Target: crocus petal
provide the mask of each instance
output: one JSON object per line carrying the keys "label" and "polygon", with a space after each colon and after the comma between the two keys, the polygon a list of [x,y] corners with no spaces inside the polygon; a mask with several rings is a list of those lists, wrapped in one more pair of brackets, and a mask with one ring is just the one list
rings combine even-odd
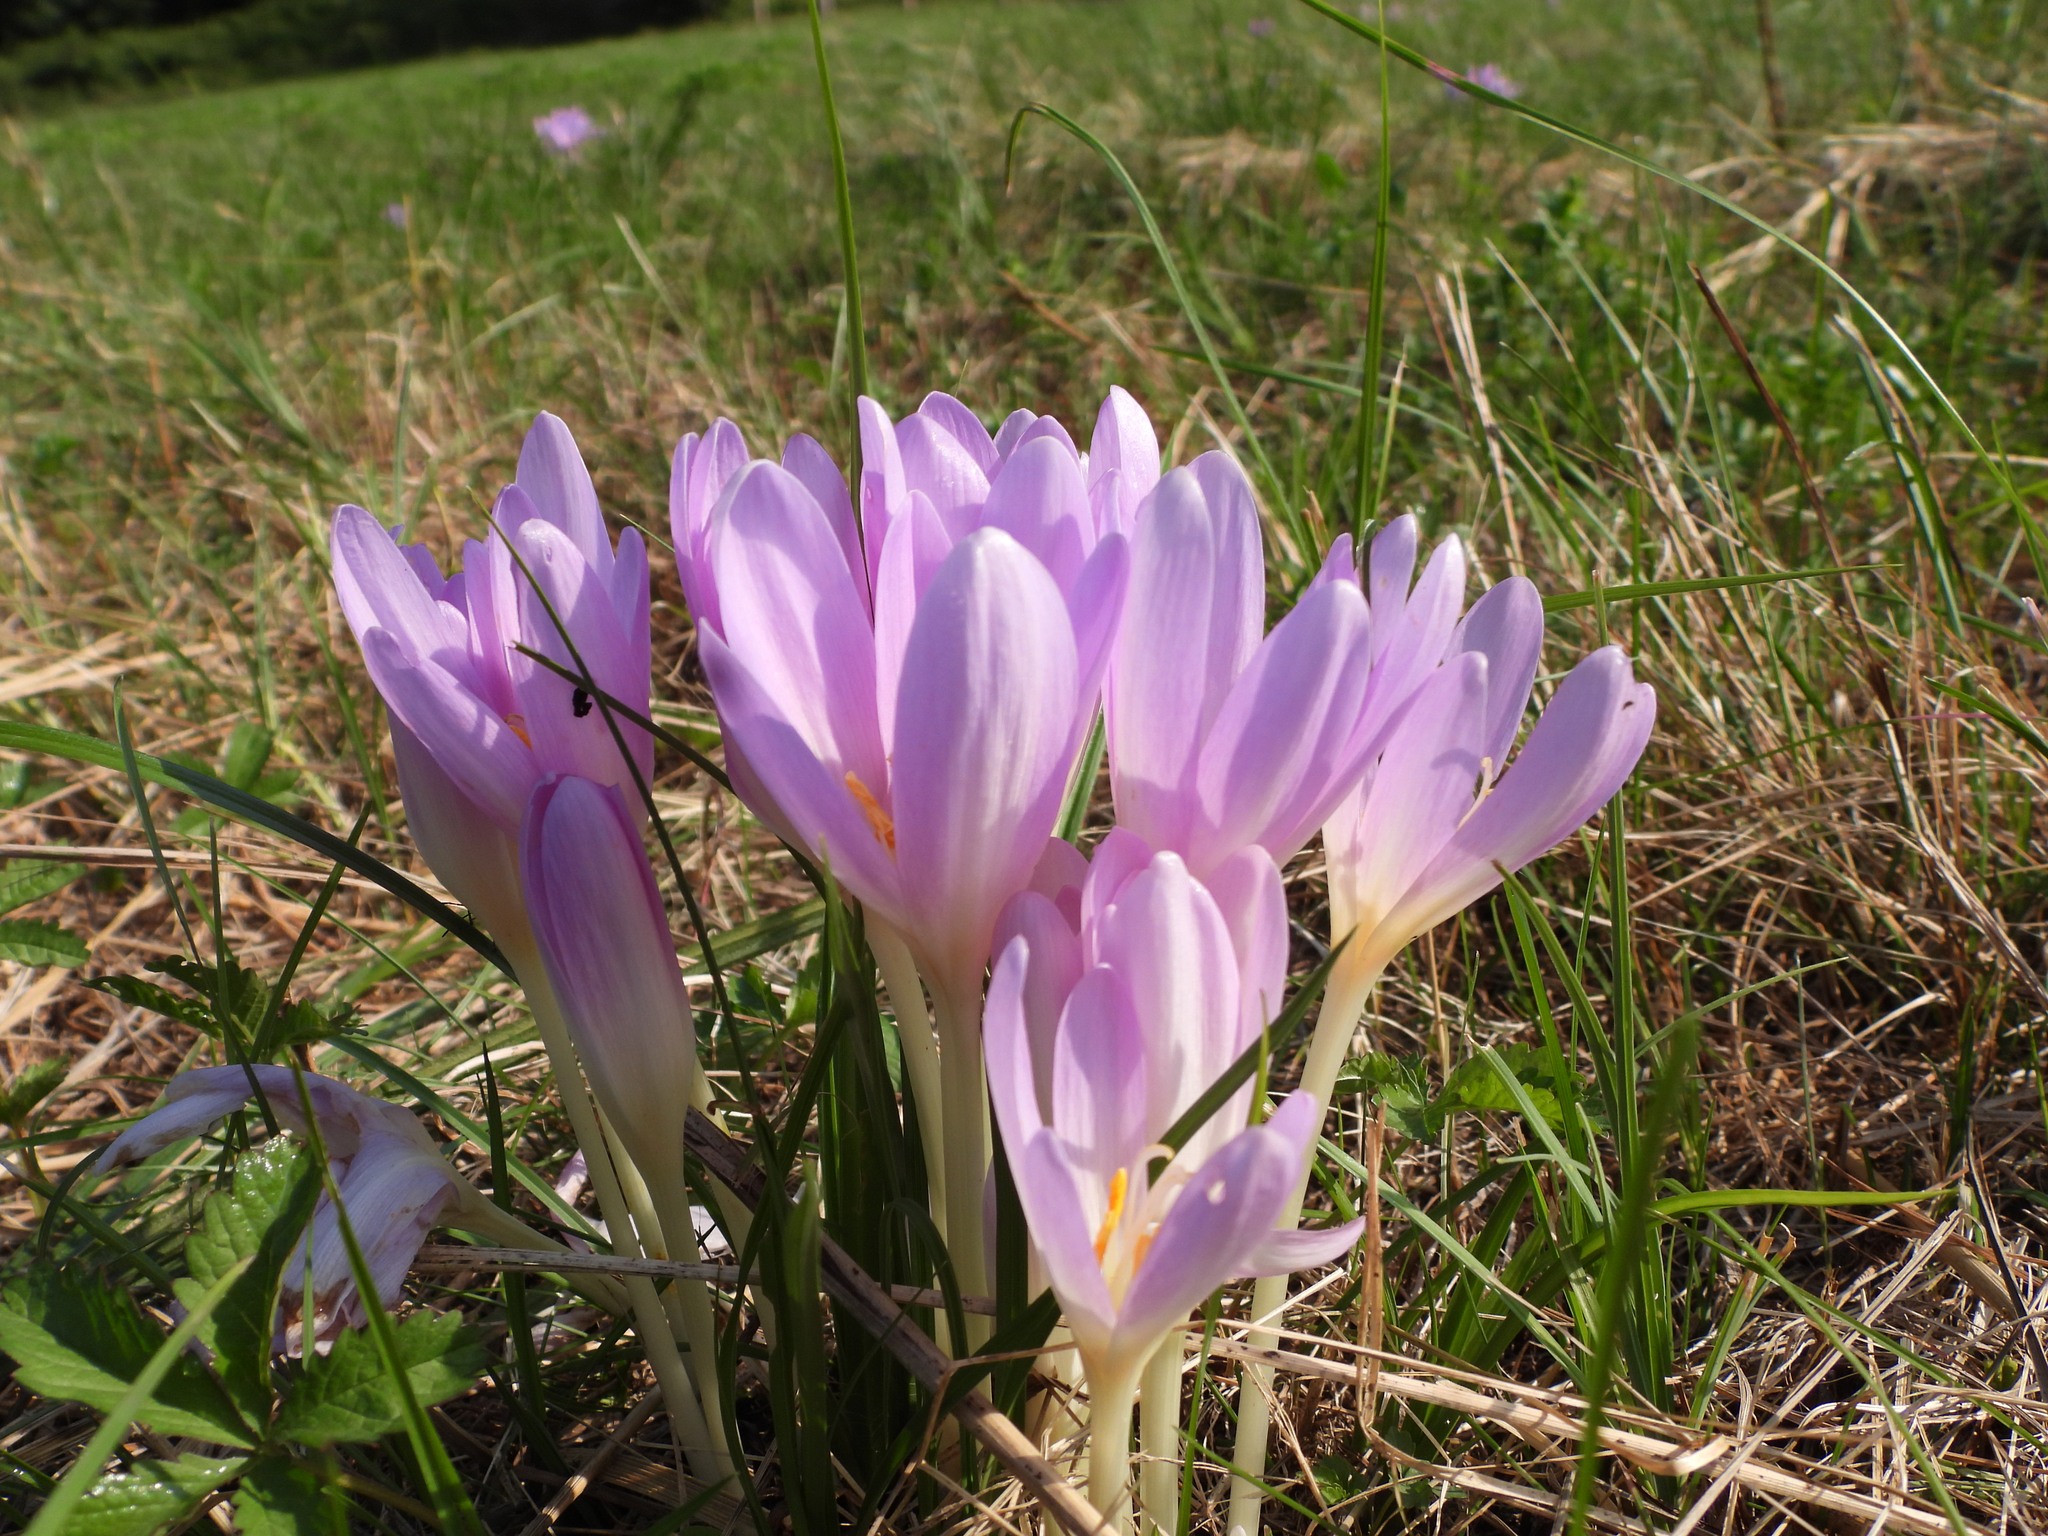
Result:
{"label": "crocus petal", "polygon": [[1411,512],[1394,519],[1374,537],[1367,554],[1366,592],[1375,620],[1373,651],[1375,662],[1384,653],[1397,635],[1391,619],[1406,602],[1419,547],[1420,531],[1418,519]]}
{"label": "crocus petal", "polygon": [[633,816],[618,790],[573,777],[545,781],[535,789],[522,830],[520,873],[534,932],[554,991],[596,1095],[615,1129],[652,1177],[664,1163],[680,1168],[682,1109],[696,1098],[697,1045],[689,1002],[660,897]]}
{"label": "crocus petal", "polygon": [[1068,594],[1068,608],[1076,639],[1078,674],[1077,694],[1082,708],[1077,726],[1083,736],[1092,727],[1123,611],[1129,583],[1130,557],[1128,542],[1120,533],[1104,536],[1086,561]]}
{"label": "crocus petal", "polygon": [[1120,1170],[1127,1174],[1144,1155],[1152,1125],[1163,1124],[1148,1113],[1151,1060],[1163,1042],[1155,1021],[1141,1019],[1122,977],[1105,965],[1086,972],[1069,995],[1056,1033],[1050,1082],[1050,1126],[1060,1140],[1070,1165],[1082,1179],[1092,1215],[1107,1210],[1109,1185]]}
{"label": "crocus petal", "polygon": [[1332,543],[1314,580],[1318,583],[1338,582],[1355,583],[1358,577],[1352,539],[1350,533],[1341,533]]}
{"label": "crocus petal", "polygon": [[1211,454],[1164,477],[1137,516],[1123,621],[1109,671],[1106,698],[1109,754],[1119,820],[1156,847],[1183,845],[1194,818],[1193,783],[1197,751],[1258,643],[1263,627],[1263,566],[1256,509],[1241,471],[1221,454]]}
{"label": "crocus petal", "polygon": [[[535,521],[514,536],[527,575],[520,588],[521,630],[527,646],[574,674],[581,660],[597,689],[644,715],[648,706],[648,658],[618,621],[614,598],[568,537],[546,522]],[[633,784],[652,781],[652,739],[643,728],[598,706],[588,690],[521,654],[512,667],[523,727],[541,773],[573,773],[605,783]],[[621,737],[630,756],[630,764],[619,755]]]}
{"label": "crocus petal", "polygon": [[897,699],[904,656],[921,600],[954,544],[923,492],[912,492],[889,526],[884,550],[880,551],[874,598],[874,640],[877,713],[886,754],[892,753]]}
{"label": "crocus petal", "polygon": [[336,588],[344,614],[360,641],[375,628],[391,632],[408,651],[434,660],[460,677],[468,671],[467,624],[464,614],[430,594],[412,560],[403,554],[390,532],[361,507],[346,504],[336,511],[330,541]]}
{"label": "crocus petal", "polygon": [[916,414],[945,431],[966,453],[985,477],[993,477],[1000,461],[1000,456],[985,426],[969,408],[953,396],[937,391],[928,394],[921,403]]}
{"label": "crocus petal", "polygon": [[857,588],[864,592],[868,589],[866,566],[861,546],[861,531],[855,516],[846,480],[823,446],[807,434],[794,434],[786,445],[781,463],[813,496],[836,534],[850,571],[855,575]]}
{"label": "crocus petal", "polygon": [[1456,631],[1465,580],[1465,559],[1462,543],[1454,536],[1444,539],[1433,552],[1412,592],[1384,607],[1374,604],[1372,615],[1374,653],[1371,690],[1353,735],[1357,746],[1369,754],[1377,749],[1421,685],[1449,654]]}
{"label": "crocus petal", "polygon": [[[1011,898],[997,919],[993,949],[1004,956],[1019,941],[1027,947],[1031,961],[1020,981],[1019,1006],[1028,1043],[1028,1083],[1035,1085],[1043,1117],[1050,1115],[1054,1054],[1062,1008],[1083,975],[1079,936],[1052,898],[1036,890],[1024,890]],[[996,1071],[997,1052],[993,1044],[988,1047],[991,1074]]]}
{"label": "crocus petal", "polygon": [[1481,745],[1487,725],[1488,661],[1480,652],[1466,652],[1446,663],[1421,689],[1379,763],[1361,805],[1333,817],[1325,830],[1335,920],[1369,930],[1406,893],[1471,811],[1481,775]]}
{"label": "crocus petal", "polygon": [[393,715],[390,720],[392,744],[408,832],[422,859],[440,882],[494,935],[502,940],[517,937],[527,922],[518,890],[516,850],[512,834],[504,824],[462,791],[403,721]]}
{"label": "crocus petal", "polygon": [[1029,934],[1021,931],[1001,946],[992,972],[984,1015],[984,1053],[992,1109],[1006,1147],[1022,1147],[1045,1126],[1050,1110],[1050,1068],[1063,996],[1054,996],[1048,1019],[1041,999],[1032,997],[1034,972],[1042,969]]}
{"label": "crocus petal", "polygon": [[[813,859],[825,861],[856,899],[877,908],[895,926],[903,926],[899,879],[883,828],[869,821],[846,779],[847,770],[838,759],[822,760],[806,738],[783,714],[780,703],[716,635],[699,636],[700,656],[717,704],[731,768],[735,746],[743,756],[748,777],[759,789],[750,793],[736,775],[735,786],[758,815],[792,834],[795,845]],[[861,781],[882,812],[881,786]]]}
{"label": "crocus petal", "polygon": [[540,518],[566,535],[601,579],[610,578],[613,551],[589,472],[566,424],[549,412],[538,413],[523,443],[515,481],[529,497]]}
{"label": "crocus petal", "polygon": [[1116,1331],[1116,1307],[1094,1250],[1096,1213],[1092,1215],[1080,1181],[1052,1132],[1040,1130],[1010,1154],[1014,1182],[1031,1236],[1070,1330],[1085,1354],[1110,1348]]}
{"label": "crocus petal", "polygon": [[[1247,1276],[1286,1274],[1331,1263],[1350,1250],[1363,1233],[1365,1221],[1358,1219],[1326,1229],[1277,1229],[1267,1234],[1247,1261]],[[1312,1095],[1298,1092],[1283,1099],[1261,1129],[1286,1143],[1300,1161],[1306,1162],[1320,1126],[1321,1110]]]}
{"label": "crocus petal", "polygon": [[670,530],[685,598],[694,622],[701,628],[720,628],[716,586],[710,566],[711,513],[727,484],[748,461],[744,441],[736,425],[720,419],[701,437],[691,433],[678,442],[672,462],[670,489]]}
{"label": "crocus petal", "polygon": [[391,714],[407,726],[465,795],[507,829],[514,827],[536,773],[533,752],[505,721],[440,665],[408,654],[388,630],[377,629],[363,636],[364,661]]}
{"label": "crocus petal", "polygon": [[[465,542],[462,581],[463,603],[468,615],[471,685],[486,705],[504,717],[519,710],[511,665],[516,656],[515,646],[522,641],[518,596],[519,580],[506,538],[495,530],[486,540]],[[529,519],[506,520],[513,507],[531,507],[521,491],[515,485],[502,492],[492,517],[501,529]]]}
{"label": "crocus petal", "polygon": [[947,558],[920,605],[905,651],[893,739],[893,801],[903,892],[913,915],[905,930],[924,958],[946,967],[979,969],[986,960],[995,916],[1008,895],[1023,887],[1053,828],[1067,777],[1075,709],[1076,663],[1072,632],[1061,596],[1043,567],[1008,535],[985,529],[964,539]]}
{"label": "crocus petal", "polygon": [[975,458],[946,428],[925,415],[913,414],[898,425],[895,432],[907,488],[927,494],[953,538],[961,538],[973,527],[974,517],[988,495],[989,482]]}
{"label": "crocus petal", "polygon": [[1216,904],[1229,931],[1239,973],[1240,1020],[1235,1044],[1239,1051],[1277,1018],[1283,1008],[1289,943],[1288,922],[1283,883],[1277,866],[1265,849],[1254,846],[1234,853],[1209,873],[1203,882]]}
{"label": "crocus petal", "polygon": [[1160,482],[1160,450],[1150,420],[1132,396],[1120,387],[1112,386],[1099,411],[1090,443],[1089,468],[1091,485],[1110,474],[1116,474],[1116,527],[1126,527],[1138,507]]}
{"label": "crocus petal", "polygon": [[[1112,969],[1126,989],[1145,1048],[1147,1114],[1137,1117],[1140,1127],[1160,1132],[1196,1101],[1238,1053],[1239,981],[1229,929],[1213,898],[1191,875],[1179,856],[1163,852],[1126,883],[1100,922],[1095,960]],[[1230,1126],[1218,1115],[1197,1135],[1206,1141],[1228,1134]]]}
{"label": "crocus petal", "polygon": [[1585,823],[1616,792],[1640,759],[1655,719],[1655,691],[1634,681],[1630,660],[1618,647],[1608,646],[1585,658],[1561,683],[1505,775],[1452,836],[1386,921],[1388,928],[1411,934],[1422,932],[1496,887],[1503,868],[1512,873],[1551,849]]}
{"label": "crocus petal", "polygon": [[[227,1066],[188,1069],[171,1078],[154,1109],[115,1139],[102,1155],[100,1166],[107,1171],[147,1157],[178,1141],[188,1139],[253,1099],[252,1079],[260,1087],[278,1121],[287,1128],[303,1131],[304,1121],[296,1078],[289,1068],[275,1065]],[[411,1120],[399,1106],[386,1106],[333,1079],[307,1072],[303,1077],[330,1156],[344,1160],[354,1155],[363,1140],[366,1125],[381,1134],[390,1124],[377,1112],[388,1109]]]}
{"label": "crocus petal", "polygon": [[1071,452],[1055,441],[1040,437],[1017,448],[989,486],[979,525],[1000,529],[1014,538],[1043,562],[1063,593],[1073,591],[1086,553],[1087,496],[1079,464]]}
{"label": "crocus petal", "polygon": [[874,681],[874,643],[865,598],[846,564],[841,543],[822,507],[796,477],[773,463],[756,462],[731,484],[719,512],[714,557],[726,643],[819,758],[857,775],[870,792],[879,795],[886,779]]}
{"label": "crocus petal", "polygon": [[871,585],[876,581],[878,562],[888,528],[903,505],[909,490],[893,423],[877,401],[863,395],[857,403],[862,462],[859,514]]}
{"label": "crocus petal", "polygon": [[1220,1284],[1243,1275],[1273,1229],[1274,1212],[1286,1209],[1301,1177],[1303,1159],[1292,1140],[1264,1125],[1242,1130],[1203,1162],[1168,1210],[1121,1303],[1111,1347],[1115,1362],[1141,1363],[1167,1330],[1177,1325]]}
{"label": "crocus petal", "polygon": [[1532,582],[1522,577],[1511,577],[1486,592],[1459,622],[1455,642],[1459,649],[1479,652],[1488,658],[1487,727],[1480,739],[1480,752],[1490,763],[1490,775],[1498,775],[1505,764],[1529,698],[1539,660],[1543,636],[1543,613],[1540,595]]}
{"label": "crocus petal", "polygon": [[1258,842],[1280,862],[1294,855],[1361,774],[1366,764],[1352,745],[1370,674],[1368,616],[1363,597],[1351,583],[1313,585],[1259,648],[1231,691],[1200,754],[1196,782],[1204,824],[1190,848],[1199,870],[1238,847]]}

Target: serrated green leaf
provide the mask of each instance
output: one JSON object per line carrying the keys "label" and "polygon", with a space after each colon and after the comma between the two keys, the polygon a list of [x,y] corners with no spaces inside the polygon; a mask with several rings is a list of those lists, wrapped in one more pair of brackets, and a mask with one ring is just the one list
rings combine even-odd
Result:
{"label": "serrated green leaf", "polygon": [[202,1000],[186,997],[156,983],[134,976],[115,975],[87,978],[83,984],[129,1004],[186,1024],[212,1037],[218,1037],[218,1026],[209,1007]]}
{"label": "serrated green leaf", "polygon": [[312,1468],[277,1456],[259,1461],[244,1476],[232,1501],[236,1524],[243,1536],[348,1536],[347,1501],[324,1485]]}
{"label": "serrated green leaf", "polygon": [[[311,1357],[285,1397],[276,1422],[276,1432],[288,1441],[309,1446],[372,1441],[405,1429],[404,1404],[368,1334],[350,1331],[339,1336],[328,1355]],[[423,1312],[395,1322],[396,1343],[406,1378],[421,1407],[432,1406],[468,1391],[486,1366],[484,1353],[474,1334],[457,1315]]]}
{"label": "serrated green leaf", "polygon": [[100,1478],[74,1507],[64,1525],[66,1536],[151,1536],[189,1515],[204,1497],[231,1479],[245,1463],[243,1459],[218,1459],[184,1456],[168,1461],[149,1459],[135,1461],[129,1470]]}
{"label": "serrated green leaf", "polygon": [[1422,1140],[1432,1136],[1441,1123],[1440,1117],[1433,1118],[1426,1066],[1420,1057],[1398,1057],[1380,1053],[1371,1053],[1348,1062],[1334,1089],[1337,1094],[1362,1093],[1385,1105],[1388,1124],[1408,1140]]}
{"label": "serrated green leaf", "polygon": [[1538,1053],[1526,1046],[1510,1046],[1497,1049],[1491,1056],[1475,1056],[1459,1063],[1451,1072],[1434,1107],[1439,1126],[1445,1113],[1457,1110],[1486,1111],[1521,1114],[1524,1107],[1500,1074],[1510,1071],[1531,1103],[1551,1127],[1562,1127],[1564,1118],[1555,1089],[1549,1085],[1549,1074]]}
{"label": "serrated green leaf", "polygon": [[223,955],[214,962],[200,962],[185,956],[169,956],[152,968],[177,979],[205,999],[212,1012],[213,1023],[205,1027],[210,1035],[246,1044],[269,1009],[269,988],[260,975],[242,966],[232,955]]}
{"label": "serrated green leaf", "polygon": [[[17,1361],[17,1377],[25,1387],[46,1396],[111,1412],[165,1341],[163,1332],[143,1316],[130,1293],[94,1274],[45,1268],[25,1274],[0,1293],[0,1348]],[[173,1361],[154,1395],[137,1416],[160,1433],[190,1435],[209,1442],[247,1447],[253,1434],[218,1381],[196,1357],[186,1354]]]}
{"label": "serrated green leaf", "polygon": [[254,1044],[255,1053],[265,1061],[274,1058],[279,1051],[296,1045],[320,1043],[358,1028],[358,1013],[344,999],[330,996],[316,1001],[301,999],[288,1002],[270,1022],[270,1026]]}
{"label": "serrated green leaf", "polygon": [[31,1064],[20,1071],[0,1096],[0,1123],[10,1127],[23,1126],[35,1108],[62,1084],[69,1069],[69,1061],[60,1057],[52,1057]]}
{"label": "serrated green leaf", "polygon": [[237,1160],[231,1186],[210,1196],[184,1250],[190,1278],[176,1287],[181,1301],[191,1305],[193,1292],[207,1290],[244,1258],[254,1260],[220,1304],[199,1336],[213,1353],[219,1378],[244,1416],[258,1425],[268,1420],[273,1395],[269,1368],[281,1276],[310,1218],[321,1188],[310,1147],[294,1139],[277,1138]]}
{"label": "serrated green leaf", "polygon": [[51,922],[25,919],[0,919],[0,957],[23,965],[73,967],[84,964],[90,955],[84,942]]}
{"label": "serrated green leaf", "polygon": [[86,865],[75,862],[51,862],[29,859],[15,859],[0,865],[0,915],[61,890],[85,872]]}

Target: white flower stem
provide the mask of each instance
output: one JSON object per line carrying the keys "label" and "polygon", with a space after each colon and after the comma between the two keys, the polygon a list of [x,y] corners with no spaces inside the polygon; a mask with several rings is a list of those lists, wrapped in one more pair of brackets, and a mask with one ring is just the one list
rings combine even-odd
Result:
{"label": "white flower stem", "polygon": [[1135,1372],[1128,1371],[1099,1379],[1091,1372],[1089,1384],[1089,1436],[1087,1490],[1090,1501],[1117,1533],[1128,1533],[1134,1529],[1130,1501],[1130,1438],[1137,1381]]}
{"label": "white flower stem", "polygon": [[[1383,966],[1349,966],[1340,958],[1320,1008],[1300,1089],[1313,1095],[1320,1112],[1326,1112],[1338,1075]],[[1260,1485],[1266,1470],[1270,1429],[1270,1369],[1241,1363],[1237,1435],[1231,1458],[1232,1464],[1253,1476],[1233,1475],[1226,1536],[1256,1536],[1262,1519],[1263,1495]],[[1286,1302],[1288,1275],[1262,1277],[1254,1286],[1251,1315],[1255,1321],[1275,1316]],[[1310,1167],[1306,1163],[1292,1198],[1278,1216],[1276,1226],[1289,1229],[1298,1224]],[[1253,1348],[1273,1348],[1277,1340],[1272,1332],[1254,1327],[1245,1340]]]}
{"label": "white flower stem", "polygon": [[1176,1536],[1181,1458],[1179,1435],[1182,1424],[1180,1394],[1187,1335],[1177,1328],[1160,1343],[1141,1373],[1138,1406],[1139,1441],[1142,1458],[1139,1469],[1139,1508],[1144,1524],[1166,1536]]}
{"label": "white flower stem", "polygon": [[890,1008],[896,1018],[903,1065],[912,1090],[920,1140],[924,1154],[932,1215],[943,1237],[946,1233],[946,1142],[938,1045],[917,967],[901,934],[869,913],[866,925],[868,943],[874,953]]}
{"label": "white flower stem", "polygon": [[[443,1225],[494,1246],[568,1253],[567,1245],[527,1225],[466,1184],[459,1194],[460,1206],[443,1217]],[[629,1300],[616,1281],[598,1274],[572,1270],[561,1277],[566,1287],[613,1315],[624,1315],[630,1308]]]}
{"label": "white flower stem", "polygon": [[[701,1279],[672,1279],[667,1293],[672,1314],[689,1346],[702,1412],[709,1426],[723,1426],[726,1417],[717,1362],[718,1333],[717,1316],[708,1284]],[[679,1157],[671,1169],[664,1168],[654,1181],[655,1221],[663,1237],[659,1257],[697,1257],[688,1183]],[[734,1468],[722,1433],[711,1429],[713,1461],[720,1477],[729,1476]]]}
{"label": "white flower stem", "polygon": [[[947,1111],[945,1118],[945,1235],[960,1290],[967,1295],[989,1295],[983,1195],[991,1154],[981,1037],[982,1001],[979,974],[970,979],[936,980],[932,988],[940,1050],[940,1070]],[[966,1320],[969,1348],[976,1347],[990,1336],[993,1321],[984,1314],[970,1314]]]}
{"label": "white flower stem", "polygon": [[[582,1150],[614,1250],[644,1258],[619,1175],[544,965],[530,934],[499,937],[527,997],[537,1028],[553,1064],[559,1092]],[[730,1473],[730,1460],[722,1445],[713,1441],[696,1388],[678,1350],[667,1313],[651,1279],[630,1275],[624,1281],[637,1329],[662,1392],[688,1471],[704,1482],[714,1482]]]}

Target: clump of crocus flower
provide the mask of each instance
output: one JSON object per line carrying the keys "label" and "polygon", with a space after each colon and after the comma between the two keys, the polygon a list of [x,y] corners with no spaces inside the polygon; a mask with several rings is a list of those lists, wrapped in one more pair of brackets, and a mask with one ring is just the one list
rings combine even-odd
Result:
{"label": "clump of crocus flower", "polygon": [[[860,400],[861,476],[850,486],[821,444],[797,435],[776,461],[754,458],[730,421],[681,440],[670,478],[670,531],[734,790],[753,812],[856,902],[896,1018],[937,1223],[964,1289],[985,1292],[990,1105],[1041,1272],[1059,1301],[1090,1390],[1090,1486],[1099,1509],[1126,1519],[1133,1399],[1149,1468],[1138,1501],[1158,1520],[1171,1505],[1183,1324],[1217,1286],[1255,1276],[1254,1316],[1277,1309],[1289,1274],[1339,1257],[1358,1229],[1298,1226],[1321,1116],[1372,989],[1403,947],[1584,826],[1636,765],[1654,722],[1655,697],[1613,646],[1573,667],[1519,745],[1542,651],[1543,605],[1526,579],[1503,580],[1466,610],[1464,546],[1446,538],[1422,568],[1415,518],[1395,518],[1371,544],[1362,577],[1348,535],[1270,630],[1259,510],[1249,480],[1222,451],[1162,474],[1158,438],[1134,399],[1111,389],[1084,452],[1057,419],[1019,409],[994,432],[950,395],[933,395],[900,420]],[[675,1258],[698,1247],[680,1136],[684,1109],[711,1107],[685,980],[641,834],[652,776],[648,557],[636,531],[613,541],[567,426],[540,415],[491,520],[452,575],[355,506],[335,515],[336,592],[387,710],[409,826],[426,863],[497,939],[527,995],[618,1250]],[[375,1234],[371,1268],[387,1300],[434,1224],[485,1230],[500,1213],[453,1172],[409,1113],[307,1076],[344,1202]],[[1175,1146],[1167,1136],[1282,1011],[1289,944],[1281,868],[1322,833],[1336,960],[1300,1086],[1274,1107],[1242,1085]],[[637,1274],[623,1289],[694,1471],[728,1474],[711,1291],[691,1280],[663,1299]],[[251,1073],[229,1066],[184,1074],[110,1153],[120,1163],[187,1137],[248,1099]],[[1099,720],[1117,823],[1089,857],[1051,834]],[[312,1332],[359,1320],[322,1211],[309,1242]],[[1237,1466],[1264,1467],[1265,1400],[1251,1387],[1241,1397]],[[577,107],[535,120],[543,143],[565,155],[601,131]],[[256,1067],[282,1124],[303,1127],[293,1073]],[[1230,1525],[1257,1527],[1257,1485],[1239,1481]],[[1485,65],[1470,78],[1505,96],[1515,85]],[[701,1369],[683,1365],[671,1316]]]}

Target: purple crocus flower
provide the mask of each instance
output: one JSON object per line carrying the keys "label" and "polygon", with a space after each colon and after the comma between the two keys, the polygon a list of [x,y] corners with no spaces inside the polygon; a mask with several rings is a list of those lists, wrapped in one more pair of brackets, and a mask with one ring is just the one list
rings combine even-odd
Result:
{"label": "purple crocus flower", "polygon": [[533,119],[533,129],[545,149],[559,157],[573,156],[589,142],[604,135],[604,131],[580,104],[561,107]]}
{"label": "purple crocus flower", "polygon": [[[1472,68],[1464,78],[1472,84],[1506,99],[1519,99],[1523,92],[1523,87],[1494,62],[1487,62]],[[1446,97],[1455,101],[1466,101],[1470,98],[1456,86],[1447,80],[1443,87]]]}
{"label": "purple crocus flower", "polygon": [[[374,1099],[332,1078],[306,1072],[303,1078],[340,1196],[385,1307],[395,1304],[412,1259],[435,1227],[457,1227],[513,1242],[533,1241],[533,1235],[453,1171],[414,1115],[402,1107]],[[198,1068],[179,1073],[166,1087],[156,1107],[108,1146],[101,1167],[114,1170],[196,1135],[252,1099],[252,1072],[279,1124],[300,1135],[307,1130],[295,1075],[284,1066]],[[299,1354],[308,1335],[318,1345],[365,1321],[365,1303],[357,1291],[333,1202],[324,1192],[316,1205],[309,1230],[283,1271],[279,1348]]]}
{"label": "purple crocus flower", "polygon": [[617,722],[633,760],[623,761],[606,719],[590,694],[520,652],[522,645],[574,670],[579,657],[600,689],[645,715],[650,689],[649,585],[645,546],[637,530],[627,529],[614,550],[588,473],[565,424],[542,412],[524,441],[515,482],[497,499],[491,536],[465,545],[462,570],[444,579],[423,545],[402,545],[360,506],[337,511],[330,540],[337,594],[389,713],[401,789],[414,839],[435,875],[504,942],[519,942],[525,925],[516,867],[516,832],[534,786],[545,775],[562,772],[629,787],[652,770],[651,738],[634,724]]}
{"label": "purple crocus flower", "polygon": [[1530,697],[1543,637],[1543,606],[1534,585],[1519,576],[1497,584],[1460,617],[1466,561],[1455,537],[1440,544],[1411,590],[1419,534],[1413,515],[1394,520],[1371,544],[1367,581],[1373,618],[1376,704],[1398,716],[1377,762],[1324,825],[1334,939],[1352,936],[1344,967],[1374,978],[1410,940],[1489,893],[1510,873],[1563,842],[1611,798],[1642,756],[1655,718],[1655,691],[1635,680],[1628,655],[1611,644],[1586,657],[1565,677],[1512,761],[1510,753]]}
{"label": "purple crocus flower", "polygon": [[1179,851],[1199,875],[1240,847],[1257,843],[1281,863],[1301,848],[1366,768],[1385,717],[1369,709],[1369,610],[1354,582],[1317,580],[1271,633],[1264,635],[1265,586],[1259,519],[1250,484],[1232,458],[1214,451],[1167,475],[1136,513],[1129,597],[1109,669],[1106,692],[1107,743],[1118,821],[1153,847]]}
{"label": "purple crocus flower", "polygon": [[684,1107],[709,1105],[686,986],[633,808],[618,788],[567,775],[545,779],[534,790],[522,831],[520,871],[526,905],[552,989],[601,1109],[650,1186],[688,1202],[682,1179]]}
{"label": "purple crocus flower", "polygon": [[1246,1126],[1249,1087],[1224,1106],[1175,1154],[1158,1144],[1165,1133],[1245,1048],[1276,1009],[1285,977],[1286,915],[1278,869],[1262,848],[1246,848],[1223,860],[1205,886],[1175,853],[1154,853],[1121,829],[1104,842],[1077,890],[1054,869],[1004,914],[1009,941],[997,961],[989,995],[986,1032],[991,1092],[1015,1184],[1037,1252],[1071,1329],[1091,1387],[1091,1494],[1106,1513],[1121,1501],[1126,1477],[1132,1392],[1147,1360],[1213,1289],[1238,1277],[1284,1273],[1333,1260],[1356,1240],[1360,1223],[1314,1232],[1281,1229],[1275,1221],[1300,1183],[1321,1115],[1312,1095],[1292,1094],[1262,1124]]}
{"label": "purple crocus flower", "polygon": [[402,201],[395,201],[386,205],[383,211],[384,220],[393,228],[403,231],[409,227],[410,219],[408,204]]}

